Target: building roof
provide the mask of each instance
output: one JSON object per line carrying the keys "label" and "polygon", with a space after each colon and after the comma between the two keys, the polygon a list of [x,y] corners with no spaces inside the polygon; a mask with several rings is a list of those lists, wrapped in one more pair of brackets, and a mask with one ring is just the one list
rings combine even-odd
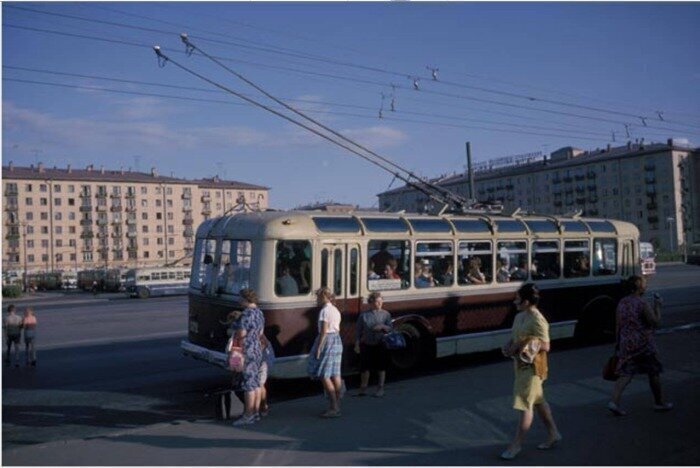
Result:
{"label": "building roof", "polygon": [[6,166],[2,166],[2,179],[39,180],[57,180],[95,182],[169,184],[179,184],[196,185],[202,188],[268,190],[268,187],[260,186],[232,180],[222,180],[217,177],[209,179],[190,179],[162,176],[153,168],[150,173],[120,170],[96,169],[91,165],[84,169],[74,169],[70,165],[65,168],[48,168],[40,163],[36,166],[15,166],[11,163]]}
{"label": "building roof", "polygon": [[[477,171],[473,174],[476,181],[498,177],[506,177],[547,169],[558,169],[599,162],[625,157],[643,155],[675,150],[697,152],[700,148],[694,148],[687,146],[676,145],[672,139],[667,143],[654,143],[648,144],[632,143],[622,146],[591,150],[583,152],[576,156],[566,159],[555,160],[549,159],[523,164],[516,164],[487,170]],[[461,183],[467,180],[468,176],[464,173],[456,173],[449,175],[443,175],[429,180],[430,183],[445,186]],[[377,195],[382,196],[415,191],[412,187],[404,185]],[[552,152],[554,154],[569,147]]]}

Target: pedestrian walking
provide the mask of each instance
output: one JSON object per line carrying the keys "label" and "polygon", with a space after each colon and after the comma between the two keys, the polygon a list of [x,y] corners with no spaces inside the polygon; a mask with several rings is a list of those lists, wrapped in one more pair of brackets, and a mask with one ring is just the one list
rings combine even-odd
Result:
{"label": "pedestrian walking", "polygon": [[343,383],[341,378],[342,342],[339,334],[341,319],[341,315],[339,311],[332,303],[333,296],[329,288],[325,287],[317,290],[317,303],[321,308],[317,324],[319,333],[314,342],[309,355],[308,372],[312,379],[320,379],[328,399],[329,407],[320,416],[326,418],[332,418],[341,416],[340,401],[343,390]]}
{"label": "pedestrian walking", "polygon": [[[11,366],[14,362],[15,367],[19,367],[19,349],[21,337],[22,318],[16,314],[16,308],[14,304],[10,304],[7,309],[8,314],[3,321],[3,327],[5,332],[6,342],[6,353],[5,362],[7,366]],[[14,353],[12,350],[14,344]]]}
{"label": "pedestrian walking", "polygon": [[35,367],[37,364],[37,356],[35,344],[37,320],[31,307],[26,307],[22,321],[22,327],[24,336],[26,365]]}
{"label": "pedestrian walking", "polygon": [[537,308],[540,297],[537,287],[532,282],[524,285],[518,290],[514,304],[519,312],[515,317],[511,332],[511,339],[502,349],[504,355],[513,358],[515,375],[513,408],[521,412],[514,439],[501,455],[502,459],[510,460],[516,457],[521,450],[525,435],[531,427],[536,410],[546,427],[548,432],[548,439],[536,448],[544,450],[552,448],[563,439],[558,430],[549,406],[544,396],[543,383],[547,376],[547,354],[550,349],[549,326],[545,318]]}
{"label": "pedestrian walking", "polygon": [[663,401],[660,375],[663,371],[663,367],[659,359],[654,338],[654,329],[660,325],[662,300],[655,294],[653,308],[641,298],[646,290],[646,279],[639,276],[631,276],[627,282],[629,294],[619,302],[616,312],[616,333],[617,339],[616,354],[618,358],[617,371],[618,378],[613,389],[611,400],[607,406],[608,410],[617,416],[623,416],[627,413],[620,408],[620,400],[624,390],[636,374],[647,374],[654,401],[653,410],[658,411],[670,411],[674,404]]}
{"label": "pedestrian walking", "polygon": [[385,393],[386,370],[389,362],[389,352],[382,342],[383,335],[392,330],[391,314],[382,308],[383,300],[380,292],[372,292],[368,298],[369,310],[362,312],[359,317],[356,326],[356,338],[354,351],[360,356],[361,385],[357,396],[366,396],[371,370],[378,373],[378,386],[375,397],[383,397]]}
{"label": "pedestrian walking", "polygon": [[240,302],[244,309],[239,318],[232,323],[232,337],[242,343],[244,361],[242,372],[234,373],[233,384],[234,390],[244,391],[244,413],[232,423],[237,426],[252,424],[259,420],[260,396],[260,367],[262,363],[262,350],[260,337],[264,329],[264,319],[262,311],[257,307],[257,295],[253,289],[245,288],[240,290]]}

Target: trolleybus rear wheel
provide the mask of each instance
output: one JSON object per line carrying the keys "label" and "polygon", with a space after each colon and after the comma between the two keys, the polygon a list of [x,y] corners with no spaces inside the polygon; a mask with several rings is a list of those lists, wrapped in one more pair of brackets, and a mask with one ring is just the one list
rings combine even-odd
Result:
{"label": "trolleybus rear wheel", "polygon": [[429,341],[427,335],[422,331],[420,327],[412,323],[404,323],[397,326],[396,330],[402,334],[406,341],[406,348],[391,350],[391,362],[393,366],[399,369],[404,370],[415,368],[427,361],[431,356]]}

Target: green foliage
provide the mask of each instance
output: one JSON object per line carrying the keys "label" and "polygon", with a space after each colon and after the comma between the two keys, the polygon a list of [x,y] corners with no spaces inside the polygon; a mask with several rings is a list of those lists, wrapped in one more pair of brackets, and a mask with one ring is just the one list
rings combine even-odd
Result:
{"label": "green foliage", "polygon": [[16,298],[21,296],[22,294],[22,290],[21,286],[17,285],[7,285],[2,287],[2,297],[11,298]]}

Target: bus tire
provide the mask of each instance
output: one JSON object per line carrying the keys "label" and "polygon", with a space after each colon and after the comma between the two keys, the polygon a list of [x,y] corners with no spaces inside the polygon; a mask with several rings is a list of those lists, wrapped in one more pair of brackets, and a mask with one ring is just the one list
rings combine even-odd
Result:
{"label": "bus tire", "polygon": [[407,370],[417,368],[429,361],[431,357],[434,357],[434,348],[432,351],[429,337],[426,331],[420,326],[413,323],[402,323],[396,327],[396,331],[401,332],[406,341],[406,348],[392,350],[390,357],[393,367],[402,370]]}
{"label": "bus tire", "polygon": [[137,297],[141,299],[145,299],[149,298],[150,294],[150,292],[147,288],[143,287],[139,287],[137,290]]}
{"label": "bus tire", "polygon": [[584,310],[576,326],[575,333],[576,340],[582,343],[589,344],[594,344],[610,342],[615,340],[615,306],[612,300],[606,300],[604,299],[588,305]]}

